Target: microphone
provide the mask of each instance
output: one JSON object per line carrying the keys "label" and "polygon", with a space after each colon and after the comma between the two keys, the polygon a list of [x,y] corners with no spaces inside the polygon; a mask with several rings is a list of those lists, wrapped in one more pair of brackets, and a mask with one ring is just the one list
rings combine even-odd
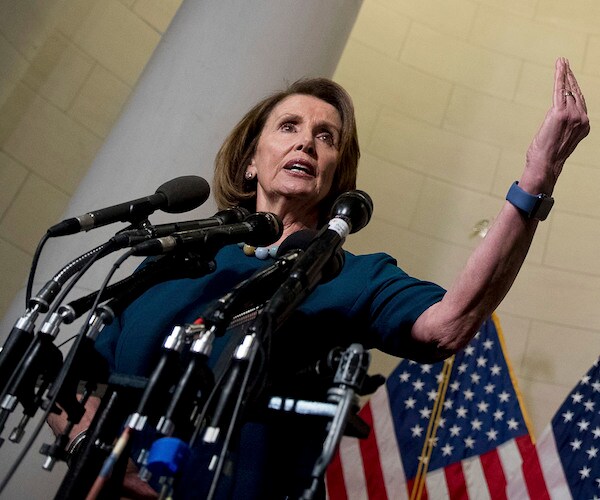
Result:
{"label": "microphone", "polygon": [[206,219],[176,222],[157,225],[150,225],[143,229],[124,230],[119,232],[112,238],[121,248],[126,247],[131,247],[148,240],[171,235],[178,232],[202,229],[240,222],[242,222],[251,214],[247,209],[240,207],[233,207],[218,212],[214,215]]}
{"label": "microphone", "polygon": [[285,239],[279,247],[275,262],[266,268],[257,271],[247,279],[241,282],[225,295],[208,306],[201,315],[202,323],[208,327],[215,336],[222,336],[230,325],[234,316],[264,303],[277,289],[287,277],[294,263],[308,246],[317,232],[311,229],[303,229],[292,234]]}
{"label": "microphone", "polygon": [[[200,259],[189,259],[176,254],[169,254],[158,258],[148,263],[129,276],[107,287],[101,294],[99,301],[110,300],[100,308],[108,309],[113,316],[117,316],[132,302],[153,286],[166,281],[185,278],[197,278],[213,272],[215,268],[214,262]],[[99,292],[95,291],[59,307],[59,312],[63,317],[63,322],[69,325],[92,307]]]}
{"label": "microphone", "polygon": [[358,231],[369,223],[373,209],[373,202],[368,194],[358,189],[341,194],[334,203],[331,211],[332,217],[326,226],[321,229],[304,253],[297,261],[293,267],[288,278],[273,296],[263,312],[269,319],[267,326],[272,321],[277,325],[281,325],[288,315],[300,302],[306,298],[323,279],[332,259],[339,259],[338,255],[347,235]]}
{"label": "microphone", "polygon": [[147,241],[134,246],[131,255],[142,256],[156,255],[187,247],[195,247],[209,254],[215,254],[221,247],[234,243],[245,242],[253,246],[264,246],[272,244],[280,238],[283,232],[283,223],[277,215],[269,212],[257,212],[249,216],[242,222],[217,227],[177,233],[172,235]]}
{"label": "microphone", "polygon": [[47,232],[51,237],[69,235],[99,227],[119,221],[135,223],[144,219],[155,211],[159,209],[169,213],[182,213],[198,207],[206,201],[210,193],[210,187],[207,181],[201,177],[191,175],[178,177],[164,183],[156,190],[155,194],[105,208],[89,212],[77,217],[67,219],[49,228]]}
{"label": "microphone", "polygon": [[355,190],[341,194],[334,203],[331,210],[332,217],[328,223],[319,233],[306,251],[304,256],[299,260],[292,271],[291,276],[296,276],[300,281],[304,281],[304,287],[311,292],[323,277],[323,270],[327,264],[336,254],[348,235],[358,231],[367,225],[370,220],[373,209],[373,203],[369,195],[363,191]]}

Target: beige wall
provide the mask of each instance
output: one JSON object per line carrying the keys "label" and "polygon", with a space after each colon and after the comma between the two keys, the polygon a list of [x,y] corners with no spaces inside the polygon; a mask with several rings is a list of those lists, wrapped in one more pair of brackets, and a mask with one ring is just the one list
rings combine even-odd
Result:
{"label": "beige wall", "polygon": [[[560,55],[569,57],[587,97],[593,128],[600,104],[600,7],[595,0],[574,0],[567,4],[554,0],[423,0],[366,0],[335,76],[356,98],[363,155],[359,183],[375,200],[375,217],[368,227],[348,240],[348,249],[358,252],[385,250],[397,257],[402,267],[418,276],[448,286],[478,241],[471,228],[482,219],[492,219],[501,205],[505,192],[522,168],[525,151],[551,99],[553,60]],[[180,2],[161,0],[3,0],[0,4],[0,228],[1,315],[24,282],[35,246],[46,228],[58,221]],[[600,210],[596,195],[600,181],[599,144],[594,130],[568,164],[555,192],[556,204],[550,219],[541,225],[524,270],[499,311],[513,365],[538,432],[546,424],[566,394],[600,352],[600,262],[596,257],[600,241]]]}
{"label": "beige wall", "polygon": [[4,278],[0,295],[0,317],[4,314],[27,275],[35,247],[47,228],[58,221],[95,155],[119,114],[139,76],[182,0],[2,0],[0,6],[0,274]]}
{"label": "beige wall", "polygon": [[510,184],[519,177],[528,145],[551,102],[554,60],[559,56],[568,57],[585,93],[592,121],[592,132],[567,164],[555,192],[556,203],[550,218],[541,225],[523,270],[498,311],[514,369],[538,435],[572,387],[600,354],[600,227],[600,149],[595,122],[600,113],[600,4],[592,0],[577,0],[567,3],[556,0],[422,0],[366,0],[334,78],[352,93],[357,107],[363,154],[359,178],[360,186],[372,195],[375,205],[374,219],[364,230],[348,239],[347,248],[361,253],[383,249],[397,257],[401,266],[414,275],[448,286],[478,241],[472,229],[482,219],[491,220],[498,211]]}

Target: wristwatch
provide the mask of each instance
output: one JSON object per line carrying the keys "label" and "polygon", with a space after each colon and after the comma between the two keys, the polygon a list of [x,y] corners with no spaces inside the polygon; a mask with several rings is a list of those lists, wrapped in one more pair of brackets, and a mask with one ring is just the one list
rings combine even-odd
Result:
{"label": "wristwatch", "polygon": [[515,181],[511,186],[506,196],[506,200],[508,201],[523,213],[528,218],[542,221],[546,219],[554,203],[554,199],[552,197],[542,193],[535,195],[529,194],[518,186],[518,181]]}

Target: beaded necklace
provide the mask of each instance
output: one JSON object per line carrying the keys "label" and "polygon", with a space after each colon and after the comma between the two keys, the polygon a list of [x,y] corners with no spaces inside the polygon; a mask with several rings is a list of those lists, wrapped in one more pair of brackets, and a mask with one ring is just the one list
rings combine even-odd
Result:
{"label": "beaded necklace", "polygon": [[269,257],[274,258],[276,257],[279,246],[263,247],[256,247],[243,243],[239,243],[238,245],[243,251],[245,255],[250,256],[254,256],[260,260],[264,260]]}

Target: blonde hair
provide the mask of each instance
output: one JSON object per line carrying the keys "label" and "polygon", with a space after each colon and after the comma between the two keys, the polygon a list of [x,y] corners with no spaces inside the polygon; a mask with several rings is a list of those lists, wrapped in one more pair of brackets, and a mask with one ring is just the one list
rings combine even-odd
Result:
{"label": "blonde hair", "polygon": [[302,94],[316,97],[334,106],[340,114],[342,124],[339,147],[339,161],[330,192],[320,205],[320,219],[327,215],[334,200],[342,193],[356,188],[358,162],[360,155],[353,103],[348,93],[337,83],[325,78],[299,79],[285,90],[273,94],[256,104],[237,124],[226,139],[217,154],[215,161],[215,172],[213,182],[213,193],[219,209],[223,209],[235,206],[241,206],[254,212],[256,208],[256,181],[247,181],[244,175],[254,153],[264,125],[274,107],[284,99],[295,94]]}

